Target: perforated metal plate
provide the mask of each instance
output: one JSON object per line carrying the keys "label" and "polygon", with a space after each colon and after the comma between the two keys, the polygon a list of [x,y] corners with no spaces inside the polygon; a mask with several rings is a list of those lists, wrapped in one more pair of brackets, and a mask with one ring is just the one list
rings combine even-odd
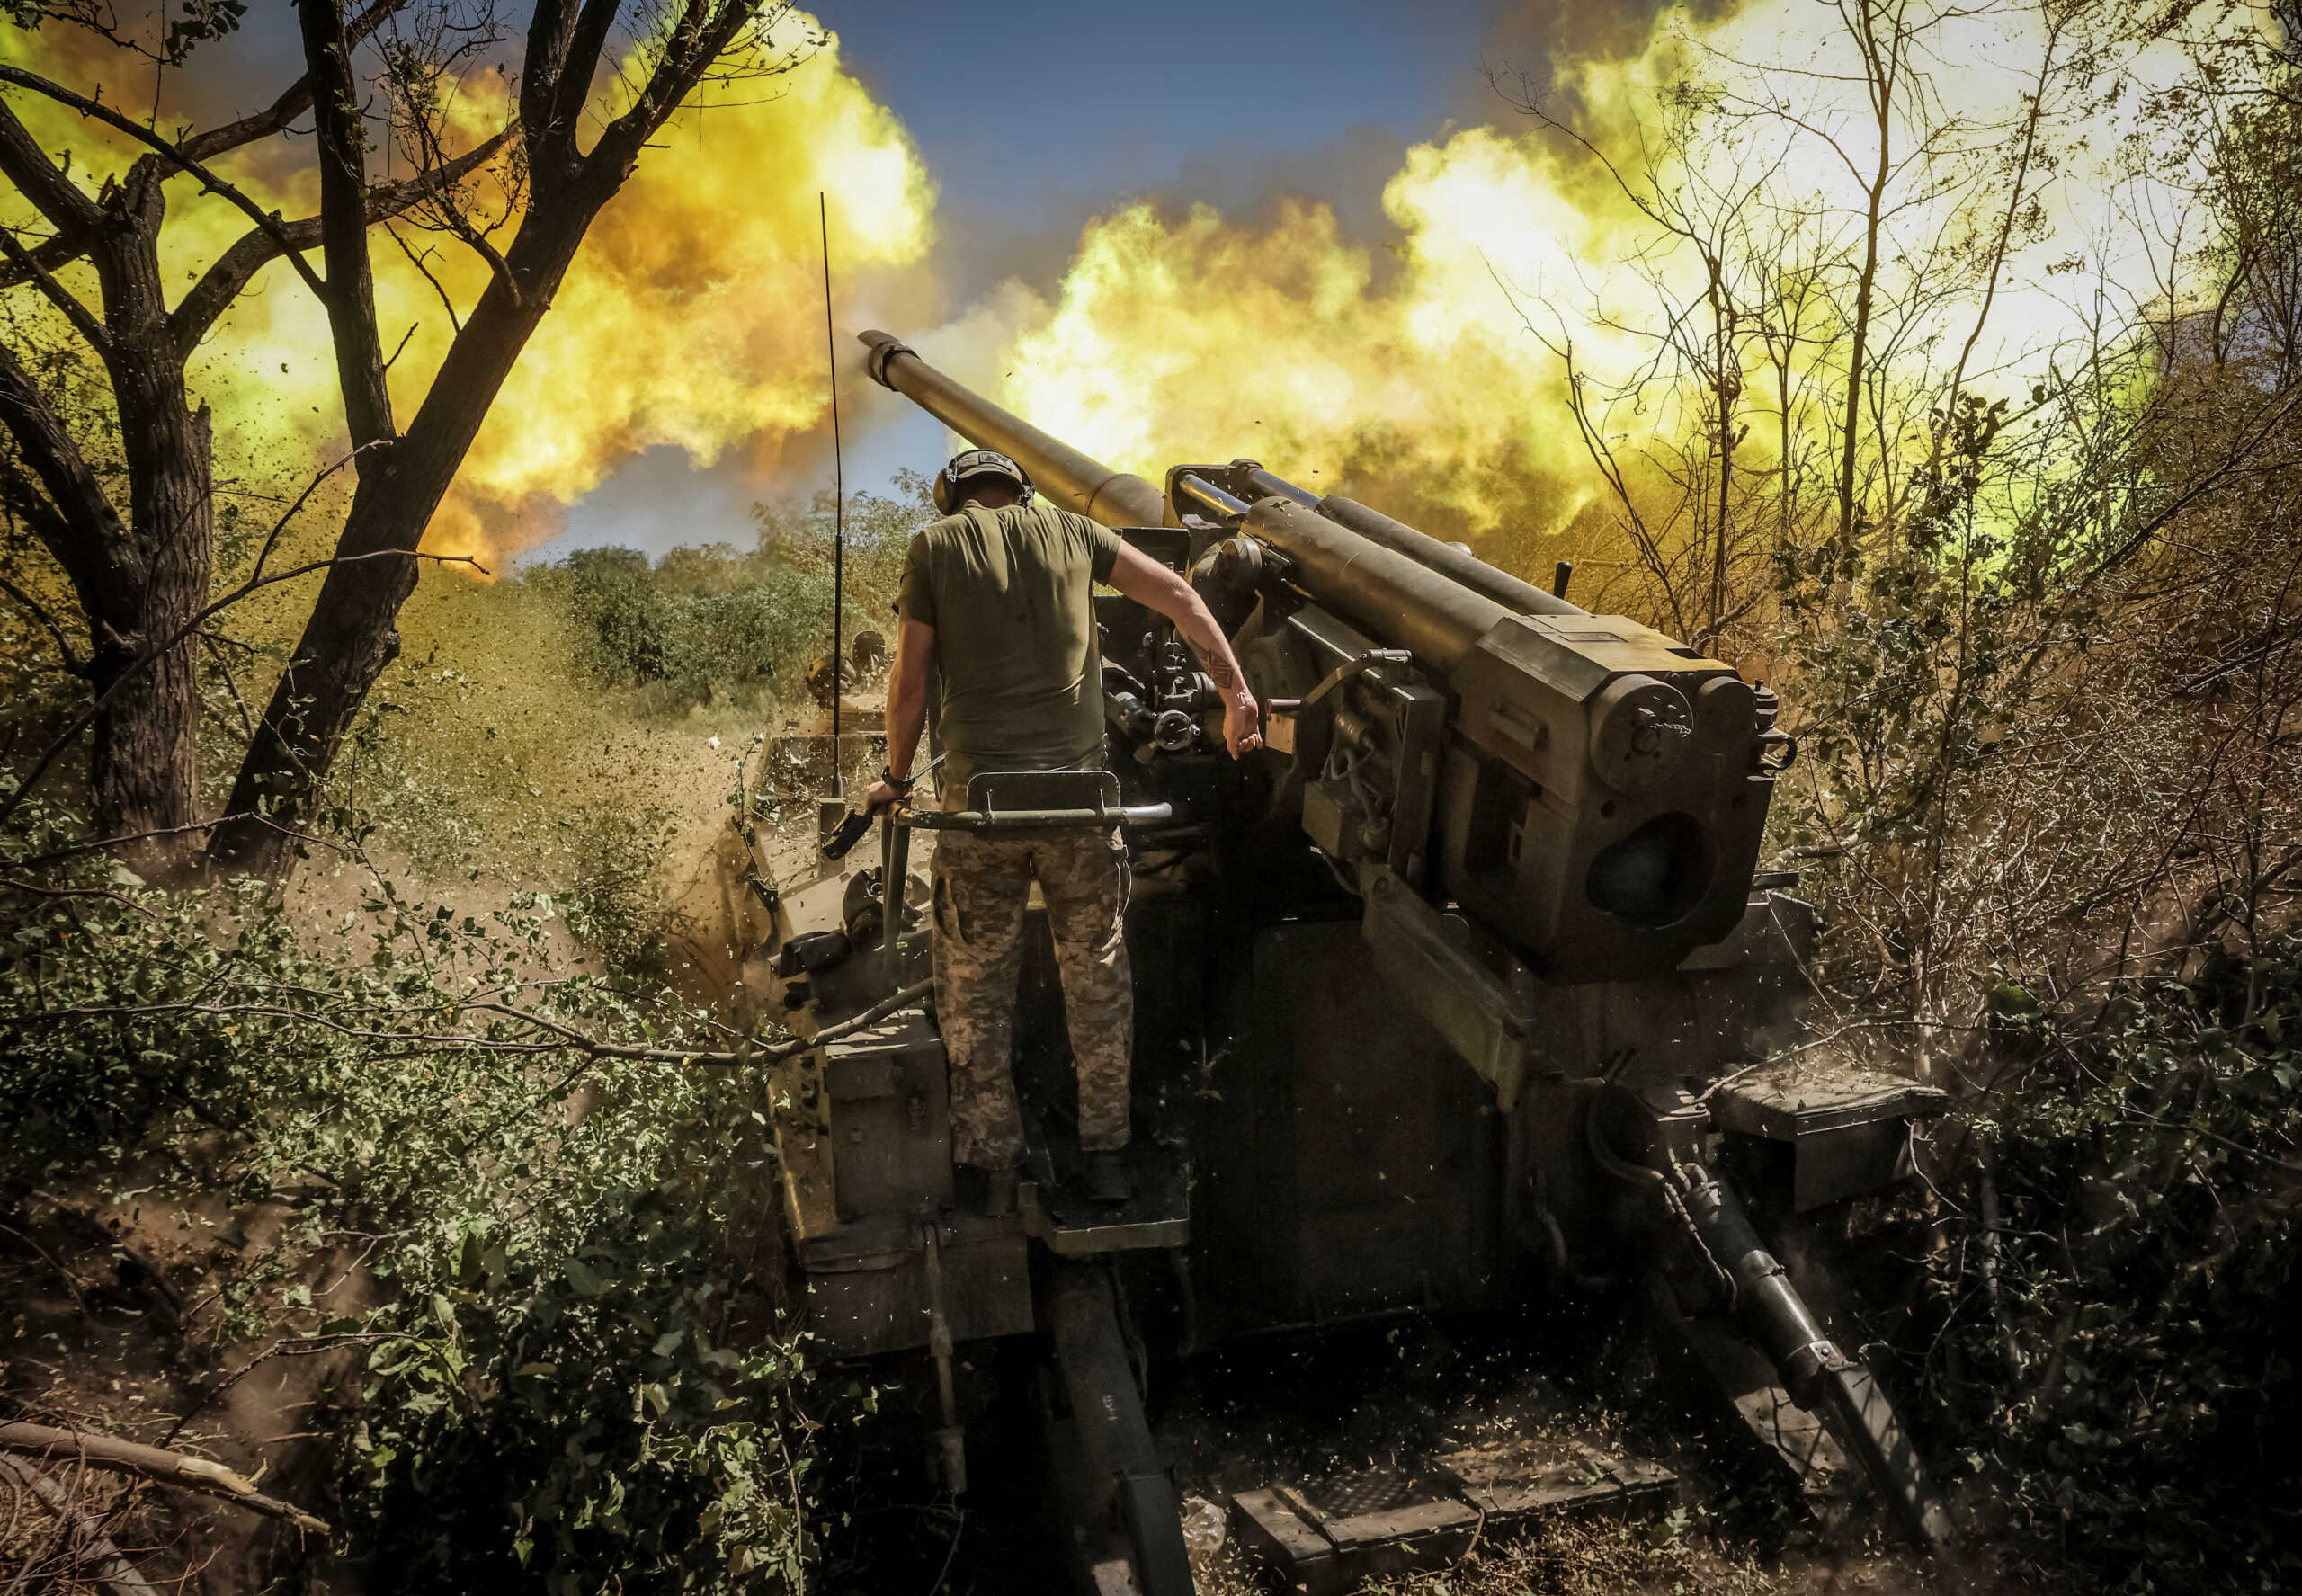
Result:
{"label": "perforated metal plate", "polygon": [[1676,1480],[1668,1469],[1568,1439],[1491,1446],[1435,1458],[1422,1470],[1365,1469],[1233,1495],[1232,1522],[1242,1545],[1280,1575],[1286,1589],[1319,1596],[1356,1590],[1364,1581],[1443,1565],[1463,1556],[1476,1538],[1504,1538],[1548,1515],[1650,1511],[1666,1502]]}

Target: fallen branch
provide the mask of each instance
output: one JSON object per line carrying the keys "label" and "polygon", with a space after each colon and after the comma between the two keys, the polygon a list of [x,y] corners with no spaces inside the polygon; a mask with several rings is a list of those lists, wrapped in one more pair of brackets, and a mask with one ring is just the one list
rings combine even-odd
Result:
{"label": "fallen branch", "polygon": [[502,1054],[545,1054],[575,1051],[591,1058],[725,1066],[777,1063],[868,1028],[920,1002],[934,990],[932,978],[903,989],[867,1010],[812,1034],[755,1048],[718,1049],[680,1048],[598,1041],[570,1026],[506,1004],[443,1001],[437,1007],[494,1014],[548,1033],[546,1039],[519,1040],[476,1036],[464,1032],[388,1030],[348,1023],[317,1012],[275,1003],[183,1003],[41,1010],[22,1014],[0,1014],[0,1028],[14,1030],[94,1020],[189,1014],[218,1018],[250,1016],[311,1026],[351,1039],[424,1050],[442,1048]]}
{"label": "fallen branch", "polygon": [[776,1062],[859,1031],[916,1003],[933,991],[935,982],[931,978],[901,990],[879,1003],[849,1019],[821,1030],[810,1036],[761,1049],[753,1057]]}
{"label": "fallen branch", "polygon": [[221,1497],[263,1515],[288,1521],[300,1529],[325,1535],[331,1531],[327,1523],[292,1504],[261,1493],[250,1480],[221,1464],[85,1431],[20,1422],[0,1424],[0,1450],[48,1458],[70,1458],[92,1467],[132,1475]]}
{"label": "fallen branch", "polygon": [[33,1496],[58,1522],[60,1532],[79,1550],[75,1561],[92,1574],[94,1582],[114,1596],[157,1596],[157,1592],[118,1547],[75,1511],[70,1497],[37,1469],[5,1456],[0,1456],[0,1475]]}

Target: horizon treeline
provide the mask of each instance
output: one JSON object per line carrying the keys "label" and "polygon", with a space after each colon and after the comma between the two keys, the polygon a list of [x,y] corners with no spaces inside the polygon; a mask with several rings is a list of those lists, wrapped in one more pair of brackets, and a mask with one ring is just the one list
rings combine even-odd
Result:
{"label": "horizon treeline", "polygon": [[[675,547],[652,558],[638,549],[611,545],[575,550],[548,563],[522,566],[517,579],[563,609],[576,622],[580,668],[609,686],[643,690],[639,701],[656,713],[727,703],[761,713],[801,695],[808,669],[831,648],[834,504],[825,489],[803,504],[763,501],[752,507],[754,543],[747,550],[724,541]],[[896,590],[909,536],[935,517],[924,476],[903,470],[882,494],[864,489],[848,496],[844,522],[843,610],[846,637],[874,629],[892,644]]]}

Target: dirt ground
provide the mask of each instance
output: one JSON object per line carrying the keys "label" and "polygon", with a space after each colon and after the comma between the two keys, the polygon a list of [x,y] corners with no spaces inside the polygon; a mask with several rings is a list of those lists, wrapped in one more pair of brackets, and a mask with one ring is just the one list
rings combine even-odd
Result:
{"label": "dirt ground", "polygon": [[[1565,1435],[1667,1467],[1676,1479],[1660,1502],[1635,1517],[1543,1522],[1521,1533],[1483,1535],[1455,1562],[1364,1584],[1364,1591],[1420,1596],[1651,1593],[1655,1596],[1950,1596],[2021,1590],[1987,1547],[1947,1565],[1909,1550],[1865,1507],[1825,1502],[1820,1518],[1783,1468],[1716,1402],[1655,1363],[1637,1327],[1609,1315],[1396,1324],[1246,1345],[1151,1370],[1150,1418],[1183,1493],[1185,1531],[1202,1596],[1278,1596],[1289,1588],[1252,1556],[1228,1518],[1231,1493],[1372,1468],[1412,1473],[1437,1453],[1494,1441]],[[959,1502],[933,1490],[922,1466],[921,1414],[888,1401],[881,1422],[831,1458],[852,1520],[826,1528],[821,1590],[832,1596],[932,1590],[953,1596],[1068,1588],[1066,1571],[1047,1519],[1051,1492],[1036,1417],[1048,1376],[1016,1345],[962,1370],[961,1396],[969,1413],[969,1493]],[[901,1389],[921,1389],[896,1368],[877,1372]]]}
{"label": "dirt ground", "polygon": [[[238,1205],[215,1194],[192,1205],[148,1204],[83,1183],[60,1183],[34,1192],[0,1233],[0,1388],[14,1418],[156,1445],[220,1463],[255,1482],[263,1493],[301,1503],[326,1503],[333,1446],[312,1415],[354,1365],[348,1355],[281,1356],[270,1337],[234,1333],[217,1308],[220,1283],[245,1255],[263,1256],[286,1210],[276,1200]],[[157,1587],[236,1593],[263,1590],[284,1571],[326,1555],[298,1529],[205,1495],[49,1463],[41,1470],[67,1509],[63,1520],[19,1478],[0,1481],[0,1568],[14,1574],[107,1538]],[[356,1312],[372,1287],[350,1245],[329,1253],[299,1280],[318,1300]],[[58,1580],[30,1588],[71,1592],[75,1583]]]}

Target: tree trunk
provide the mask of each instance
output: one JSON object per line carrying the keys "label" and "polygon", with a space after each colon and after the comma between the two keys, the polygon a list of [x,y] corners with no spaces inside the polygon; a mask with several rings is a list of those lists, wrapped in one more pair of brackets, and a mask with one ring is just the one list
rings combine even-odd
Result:
{"label": "tree trunk", "polygon": [[1870,0],[1859,0],[1857,42],[1863,53],[1878,145],[1877,170],[1866,187],[1863,262],[1860,270],[1850,348],[1839,477],[1838,553],[1842,559],[1852,548],[1858,509],[1857,464],[1860,412],[1874,295],[1879,266],[1885,195],[1894,172],[1891,156],[1892,120],[1904,40],[1901,7],[1891,10],[1891,31],[1882,49],[1875,31],[1884,10]]}
{"label": "tree trunk", "polygon": [[415,550],[504,381],[542,317],[607,192],[567,194],[564,208],[524,226],[505,258],[516,295],[500,276],[491,282],[447,358],[406,434],[378,448],[384,459],[361,475],[333,566],[241,767],[223,820],[212,835],[210,858],[228,869],[277,878],[291,869],[299,832],[315,813],[321,782],[374,682],[401,649],[396,617],[418,579]]}
{"label": "tree trunk", "polygon": [[[128,835],[187,826],[197,818],[198,637],[184,631],[207,600],[213,562],[213,508],[209,412],[189,408],[184,384],[162,319],[143,336],[117,346],[111,365],[128,458],[132,529],[144,572],[143,591],[89,611],[99,627],[91,683],[96,693],[115,692],[95,721],[90,771],[99,825],[107,835]],[[137,850],[154,863],[176,858],[185,847],[183,838],[157,838]],[[147,664],[145,656],[184,633]],[[154,260],[152,293],[157,302],[157,266]]]}
{"label": "tree trunk", "polygon": [[[245,755],[224,818],[210,835],[210,860],[228,869],[280,878],[290,867],[331,762],[376,679],[398,653],[397,611],[415,585],[420,541],[506,379],[552,299],[597,213],[621,186],[648,141],[759,14],[762,0],[683,0],[654,71],[623,112],[607,124],[587,154],[576,142],[594,70],[620,9],[614,0],[585,0],[574,11],[562,0],[539,0],[531,15],[519,114],[529,178],[525,218],[497,269],[450,349],[411,426],[397,440],[388,435],[388,403],[371,387],[373,442],[360,438],[360,396],[347,391],[347,417],[366,450],[347,522],[313,611]],[[305,15],[314,84],[343,77],[336,21],[316,10]],[[331,324],[360,317],[359,261],[345,243],[344,269],[331,254]],[[370,371],[362,328],[338,329],[339,368],[347,383]],[[356,130],[345,127],[321,153],[340,185],[357,174]],[[323,213],[332,232],[364,226],[344,192]]]}
{"label": "tree trunk", "polygon": [[[156,244],[161,211],[156,183],[142,206],[126,205],[104,218],[109,246],[95,252],[111,335],[103,352],[119,415],[129,502],[126,526],[110,531],[126,550],[88,550],[65,563],[90,627],[90,682],[101,706],[94,720],[89,773],[98,828],[107,836],[133,836],[188,827],[197,819],[198,638],[186,629],[207,599],[213,561],[213,512],[210,417],[206,406],[192,410],[168,327]],[[151,838],[129,851],[146,867],[167,868],[188,846],[180,836]]]}

